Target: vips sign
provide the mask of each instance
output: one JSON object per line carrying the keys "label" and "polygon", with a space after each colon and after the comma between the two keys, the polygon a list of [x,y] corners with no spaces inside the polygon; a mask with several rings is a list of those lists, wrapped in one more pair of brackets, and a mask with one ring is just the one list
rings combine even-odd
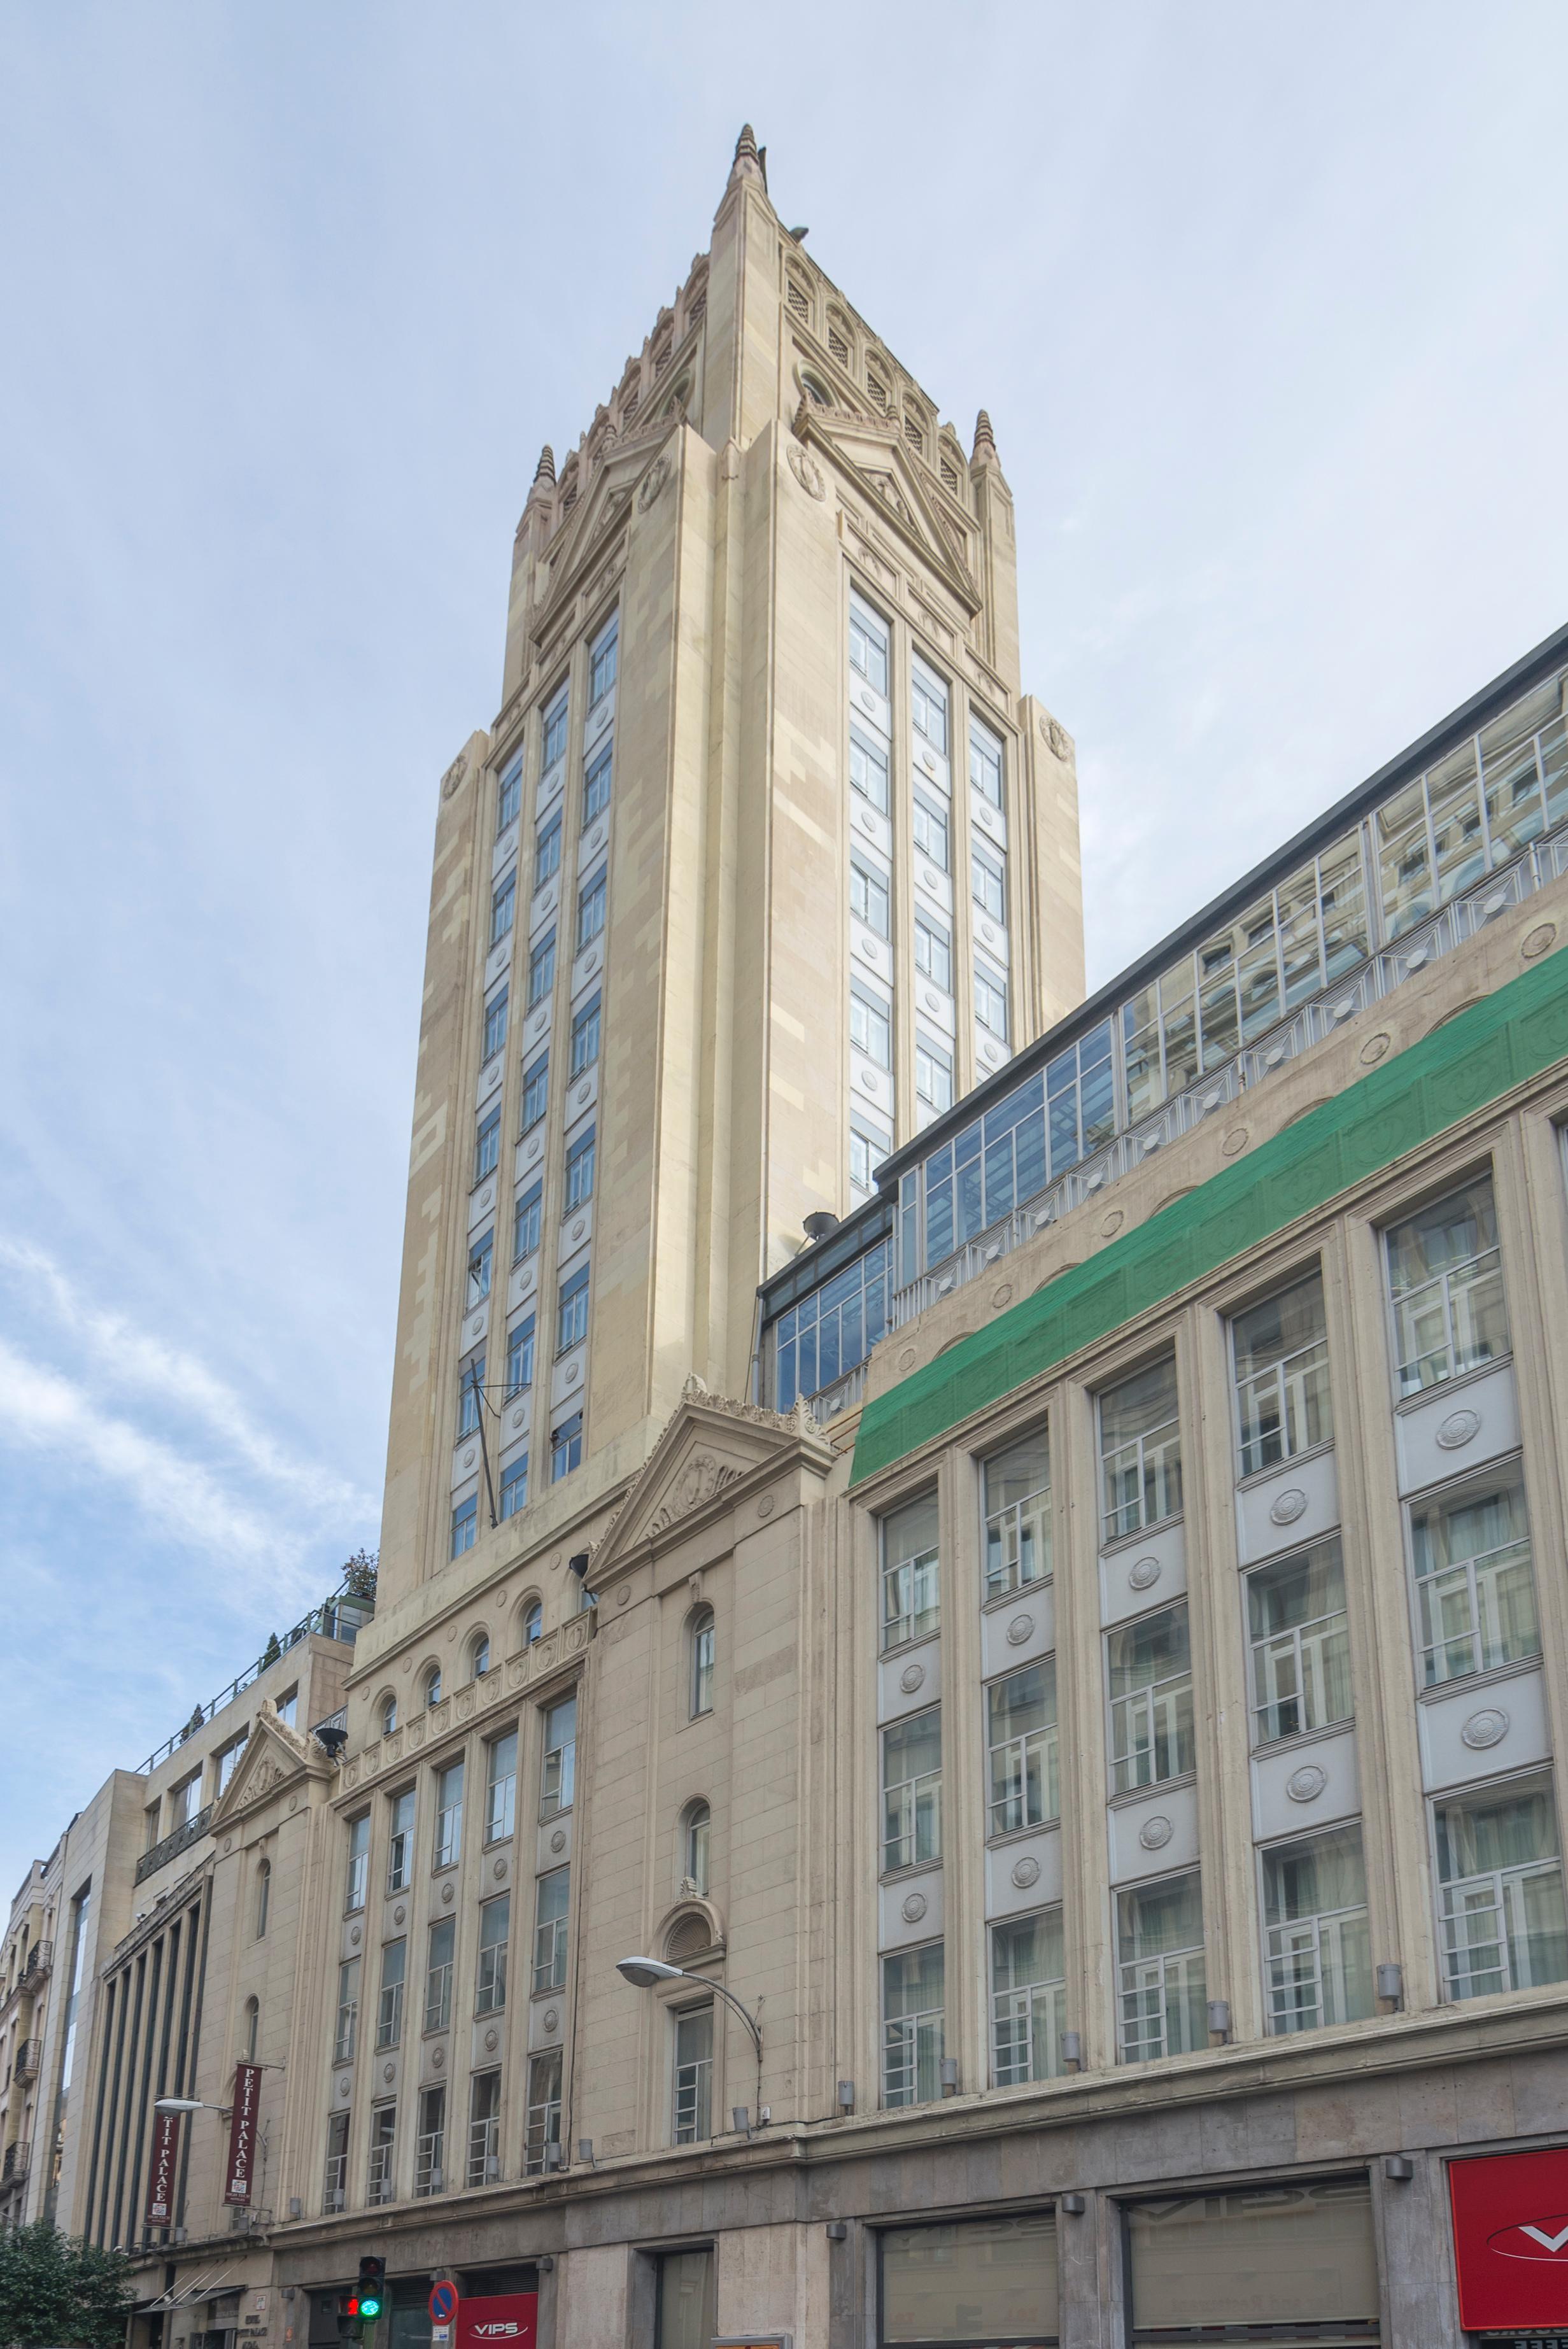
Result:
{"label": "vips sign", "polygon": [[171,2224],[182,2116],[177,2113],[155,2113],[144,2223],[151,2227],[167,2227]]}
{"label": "vips sign", "polygon": [[1568,2150],[1458,2159],[1449,2165],[1461,2326],[1468,2332],[1503,2333],[1568,2333]]}
{"label": "vips sign", "polygon": [[531,2292],[462,2299],[457,2309],[455,2349],[536,2349],[537,2294]]}
{"label": "vips sign", "polygon": [[248,2204],[251,2199],[252,2164],[260,2081],[260,2066],[240,2062],[235,2070],[224,2199],[225,2205],[241,2206]]}

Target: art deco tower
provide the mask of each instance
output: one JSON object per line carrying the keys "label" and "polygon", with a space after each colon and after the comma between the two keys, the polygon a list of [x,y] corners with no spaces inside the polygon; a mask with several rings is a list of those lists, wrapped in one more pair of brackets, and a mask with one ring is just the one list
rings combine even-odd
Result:
{"label": "art deco tower", "polygon": [[561,470],[545,450],[516,534],[500,714],[450,765],[439,802],[383,1532],[381,1636],[400,1598],[451,1568],[467,1583],[545,1544],[578,1540],[645,1458],[691,1372],[732,1398],[750,1392],[758,1281],[802,1247],[804,1219],[863,1202],[886,1152],[1072,1007],[1083,991],[1075,784],[1070,740],[1020,685],[1013,505],[983,412],[971,450],[777,218],[751,129],[742,130],[709,246]]}

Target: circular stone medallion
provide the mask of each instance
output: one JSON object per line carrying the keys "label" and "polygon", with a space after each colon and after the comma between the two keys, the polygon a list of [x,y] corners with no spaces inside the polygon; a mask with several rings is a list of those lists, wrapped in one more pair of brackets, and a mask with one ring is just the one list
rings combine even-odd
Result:
{"label": "circular stone medallion", "polygon": [[550,1847],[553,1852],[557,1853],[565,1849],[566,1839],[566,1831],[562,1828],[558,1827],[554,1830],[550,1841]]}
{"label": "circular stone medallion", "polygon": [[1017,1616],[1008,1624],[1005,1636],[1007,1643],[1015,1647],[1024,1644],[1033,1635],[1035,1627],[1033,1616],[1025,1612]]}
{"label": "circular stone medallion", "polygon": [[406,1909],[400,1902],[394,1910],[394,1922],[399,1925],[404,1924],[406,1918]]}
{"label": "circular stone medallion", "polygon": [[1445,1417],[1436,1432],[1436,1441],[1438,1446],[1446,1451],[1457,1450],[1468,1444],[1480,1431],[1481,1424],[1480,1415],[1472,1409],[1463,1408],[1451,1413]]}
{"label": "circular stone medallion", "polygon": [[1546,923],[1535,926],[1525,936],[1521,947],[1521,955],[1527,958],[1535,958],[1547,950],[1553,943],[1556,933],[1555,924]]}
{"label": "circular stone medallion", "polygon": [[1032,1856],[1025,1855],[1015,1861],[1011,1871],[1011,1880],[1016,1889],[1028,1889],[1038,1882],[1041,1871],[1038,1860]]}
{"label": "circular stone medallion", "polygon": [[1145,1849],[1155,1850],[1162,1848],[1171,1840],[1174,1831],[1172,1822],[1165,1815],[1155,1815],[1145,1821],[1138,1833],[1138,1841]]}
{"label": "circular stone medallion", "polygon": [[451,1905],[454,1899],[454,1888],[450,1881],[443,1885],[441,1897],[443,1905]]}
{"label": "circular stone medallion", "polygon": [[905,1667],[900,1676],[900,1687],[905,1693],[913,1694],[923,1686],[926,1675],[924,1664],[912,1661]]}
{"label": "circular stone medallion", "polygon": [[1300,1766],[1288,1776],[1285,1789],[1288,1798],[1298,1804],[1313,1801],[1323,1792],[1327,1783],[1327,1774],[1319,1764],[1308,1764]]}
{"label": "circular stone medallion", "polygon": [[1235,1157],[1247,1146],[1248,1133],[1245,1128],[1234,1128],[1224,1136],[1221,1144],[1222,1154],[1228,1157]]}
{"label": "circular stone medallion", "polygon": [[1386,1055],[1391,1046],[1391,1037],[1386,1032],[1379,1032],[1367,1039],[1362,1047],[1359,1057],[1362,1062],[1368,1065],[1374,1064]]}
{"label": "circular stone medallion", "polygon": [[905,1922],[911,1924],[919,1923],[926,1916],[928,1906],[926,1896],[919,1892],[910,1892],[903,1900],[900,1913]]}
{"label": "circular stone medallion", "polygon": [[504,1858],[498,1857],[493,1865],[493,1877],[498,1881],[504,1880],[507,1873],[507,1864]]}
{"label": "circular stone medallion", "polygon": [[1463,1723],[1460,1731],[1461,1742],[1470,1750],[1484,1750],[1496,1745],[1506,1736],[1510,1724],[1510,1714],[1501,1707],[1489,1707],[1477,1712]]}
{"label": "circular stone medallion", "polygon": [[543,2024],[546,2031],[553,2032],[557,2028],[559,2021],[558,2011],[553,2007],[545,2009],[543,2018]]}
{"label": "circular stone medallion", "polygon": [[1308,1507],[1307,1495],[1300,1487],[1288,1487],[1277,1495],[1268,1510],[1271,1522],[1282,1527],[1296,1522]]}
{"label": "circular stone medallion", "polygon": [[1128,1571],[1129,1586],[1136,1590],[1142,1591],[1152,1588],[1158,1579],[1162,1570],[1161,1562],[1156,1557],[1147,1557],[1136,1562]]}

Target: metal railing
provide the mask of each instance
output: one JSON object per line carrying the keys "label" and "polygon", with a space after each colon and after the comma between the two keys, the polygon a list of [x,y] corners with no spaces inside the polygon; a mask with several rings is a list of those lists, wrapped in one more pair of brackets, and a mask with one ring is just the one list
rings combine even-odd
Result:
{"label": "metal railing", "polygon": [[209,1804],[171,1834],[151,1847],[137,1862],[133,1881],[139,1884],[199,1839],[206,1832],[213,1806]]}
{"label": "metal railing", "polygon": [[20,2140],[6,2147],[0,2167],[0,2184],[6,2184],[24,2178],[28,2171],[30,2158],[30,2142]]}
{"label": "metal railing", "polygon": [[19,2080],[35,2076],[41,2064],[43,2039],[36,2037],[21,2043],[17,2047],[14,2060],[14,2076]]}
{"label": "metal railing", "polygon": [[54,1946],[52,1940],[41,1940],[29,1951],[18,1979],[19,1986],[26,1988],[47,1975],[53,1966]]}
{"label": "metal railing", "polygon": [[352,1643],[360,1629],[374,1617],[374,1600],[342,1588],[312,1610],[268,1649],[214,1698],[195,1707],[190,1720],[140,1765],[140,1775],[146,1775],[176,1752],[293,1647],[313,1635]]}

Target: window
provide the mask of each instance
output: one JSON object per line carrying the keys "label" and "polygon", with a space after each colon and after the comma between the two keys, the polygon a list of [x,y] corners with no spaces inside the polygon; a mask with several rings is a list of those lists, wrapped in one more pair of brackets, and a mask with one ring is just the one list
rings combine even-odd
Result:
{"label": "window", "polygon": [[502,1464],[499,1500],[499,1516],[504,1522],[527,1506],[528,1454],[524,1453],[516,1458]]}
{"label": "window", "polygon": [[1428,1687],[1534,1656],[1541,1652],[1528,1517],[1520,1470],[1516,1462],[1482,1480],[1410,1506],[1420,1657],[1424,1684]]}
{"label": "window", "polygon": [[524,1646],[530,1646],[541,1638],[543,1632],[542,1602],[535,1599],[528,1603],[524,1619]]}
{"label": "window", "polygon": [[1030,2343],[1055,2342],[1058,2325],[1057,2256],[1054,2217],[1049,2211],[886,2230],[880,2233],[883,2343]]}
{"label": "window", "polygon": [[674,2060],[672,2137],[676,2145],[702,2142],[711,2137],[712,2072],[712,2009],[710,2003],[677,2013],[674,2018]]}
{"label": "window", "polygon": [[693,1718],[712,1712],[715,1652],[715,1619],[711,1608],[703,1608],[692,1617],[690,1629],[690,1715]]}
{"label": "window", "polygon": [[389,1894],[407,1889],[411,1879],[413,1858],[413,1833],[416,1812],[416,1792],[410,1788],[391,1797],[387,1889]]}
{"label": "window", "polygon": [[564,686],[546,709],[544,716],[541,762],[542,772],[548,772],[566,753],[569,699],[567,688]]}
{"label": "window", "polygon": [[699,1801],[691,1805],[685,1815],[683,1836],[683,1890],[688,1887],[704,1897],[709,1890],[711,1826],[711,1810],[707,1803]]}
{"label": "window", "polygon": [[490,1742],[487,1747],[487,1786],[485,1839],[487,1844],[508,1837],[514,1833],[517,1743],[517,1733],[514,1730]]}
{"label": "window", "polygon": [[1322,1280],[1315,1271],[1310,1278],[1233,1319],[1231,1331],[1240,1433],[1240,1474],[1245,1477],[1332,1440],[1333,1424]]}
{"label": "window", "polygon": [[851,724],[849,741],[849,768],[851,787],[882,814],[888,813],[890,801],[888,760],[886,747]]}
{"label": "window", "polygon": [[254,1916],[254,1938],[258,1940],[266,1937],[270,1901],[271,1863],[264,1857],[257,1867]]}
{"label": "window", "polygon": [[939,2096],[943,2050],[944,1946],[939,1941],[910,1951],[885,1956],[882,1961],[883,2061],[883,2103],[894,2108],[934,2100]]}
{"label": "window", "polygon": [[245,1746],[246,1739],[243,1736],[233,1741],[215,1756],[215,1796],[220,1796],[225,1792]]}
{"label": "window", "polygon": [[913,827],[915,846],[944,874],[950,870],[950,818],[946,803],[916,782],[913,793]]}
{"label": "window", "polygon": [[711,2248],[665,2253],[658,2257],[656,2349],[707,2349],[717,2329],[716,2273],[714,2255]]}
{"label": "window", "polygon": [[558,1356],[586,1340],[587,1334],[589,1268],[583,1266],[560,1285],[558,1297],[556,1352]]}
{"label": "window", "polygon": [[254,1996],[245,2001],[244,2028],[242,2035],[244,2060],[254,2064],[257,2058],[259,2033],[259,2000]]}
{"label": "window", "polygon": [[934,1111],[940,1112],[951,1107],[954,1096],[953,1060],[950,1050],[917,1029],[915,1046],[916,1092],[919,1100]]}
{"label": "window", "polygon": [[1181,1775],[1195,1767],[1195,1739],[1187,1605],[1185,1601],[1106,1634],[1111,1722],[1112,1792],[1118,1794]]}
{"label": "window", "polygon": [[540,2175],[546,2168],[546,2147],[559,2147],[561,2139],[563,2055],[559,2047],[531,2056],[528,2066],[524,2174]]}
{"label": "window", "polygon": [[970,778],[972,787],[994,808],[1001,810],[1002,803],[1002,769],[1003,747],[1001,739],[977,718],[971,716],[969,733],[970,755]]}
{"label": "window", "polygon": [[556,950],[556,931],[553,926],[530,949],[527,1004],[530,1010],[549,995],[554,983]]}
{"label": "window", "polygon": [[945,992],[951,992],[951,940],[950,931],[933,916],[917,911],[914,926],[915,968]]}
{"label": "window", "polygon": [[374,2206],[391,2200],[394,2189],[394,2161],[396,2115],[396,2104],[384,2104],[372,2108],[367,2187],[367,2202]]}
{"label": "window", "polygon": [[475,1636],[472,1645],[470,1661],[470,1677],[475,1680],[487,1674],[490,1669],[490,1645],[488,1634],[482,1632]]}
{"label": "window", "polygon": [[1002,854],[974,836],[971,843],[971,895],[982,913],[999,925],[1006,925],[1006,899],[1005,860]]}
{"label": "window", "polygon": [[475,1431],[480,1424],[485,1376],[485,1354],[482,1350],[472,1356],[461,1365],[457,1434],[459,1440]]}
{"label": "window", "polygon": [[323,2207],[325,2215],[343,2209],[346,2199],[348,2151],[351,2115],[346,2111],[339,2111],[329,2117],[327,2147],[325,2169]]}
{"label": "window", "polygon": [[399,1726],[398,1702],[395,1693],[389,1693],[381,1700],[378,1719],[379,1731],[381,1736],[390,1735]]}
{"label": "window", "polygon": [[537,893],[560,868],[563,824],[561,810],[559,806],[536,828],[535,843],[533,888]]}
{"label": "window", "polygon": [[339,1963],[336,2034],[334,2044],[334,2060],[337,2062],[352,2061],[356,2044],[361,1961],[358,1956]]}
{"label": "window", "polygon": [[497,994],[489,1000],[484,1007],[483,1045],[483,1058],[487,1064],[503,1048],[506,1040],[508,1019],[509,987],[504,985]]}
{"label": "window", "polygon": [[596,1150],[596,1132],[591,1126],[572,1143],[567,1151],[566,1164],[566,1210],[568,1214],[592,1198],[594,1186]]}
{"label": "window", "polygon": [[1009,1038],[1008,996],[1005,979],[977,957],[974,968],[974,1010],[976,1019],[982,1028],[1004,1043]]}
{"label": "window", "polygon": [[506,1993],[506,1971],[509,1939],[510,1894],[503,1894],[481,1904],[478,1962],[474,2009],[476,2015],[495,2012],[504,2008]]}
{"label": "window", "polygon": [[500,1108],[498,1104],[478,1121],[476,1128],[473,1169],[473,1180],[476,1185],[495,1169],[499,1157]]}
{"label": "window", "polygon": [[573,1016],[570,1037],[569,1076],[575,1078],[597,1061],[600,1048],[601,997],[597,991]]}
{"label": "window", "polygon": [[400,2039],[403,2010],[407,1947],[406,1939],[399,1939],[384,1945],[382,1951],[381,1978],[375,2044],[379,2048],[396,2045]]}
{"label": "window", "polygon": [[787,1413],[798,1396],[815,1394],[865,1358],[885,1331],[889,1269],[889,1243],[882,1243],[867,1252],[780,1317],[774,1339],[776,1408]]}
{"label": "window", "polygon": [[489,940],[490,948],[494,948],[509,935],[514,926],[515,906],[516,875],[514,866],[493,892]]}
{"label": "window", "polygon": [[888,690],[888,660],[889,635],[888,625],[868,606],[852,595],[849,623],[850,667],[878,694],[886,698]]}
{"label": "window", "polygon": [[471,1245],[467,1263],[467,1309],[472,1310],[488,1296],[491,1288],[493,1250],[493,1229],[488,1230]]}
{"label": "window", "polygon": [[924,739],[933,751],[945,760],[949,751],[949,690],[944,681],[916,655],[911,661],[911,722],[915,733]]}
{"label": "window", "polygon": [[1050,1656],[990,1685],[987,1691],[989,1766],[989,1833],[998,1837],[1060,1816],[1055,1662]]}
{"label": "window", "polygon": [[1248,1576],[1246,1584],[1252,1678],[1253,1742],[1259,1744],[1319,1729],[1352,1718],[1353,1705],[1343,1568],[1338,1540],[1331,1540]]}
{"label": "window", "polygon": [[852,857],[850,871],[850,906],[852,914],[884,940],[890,936],[889,885],[887,875],[857,857]]}
{"label": "window", "polygon": [[608,804],[611,794],[613,745],[607,740],[589,761],[585,771],[582,826],[585,831]]}
{"label": "window", "polygon": [[536,1889],[533,1982],[535,1992],[563,1990],[566,1977],[567,1915],[569,1901],[570,1867],[561,1867],[537,1878]]}
{"label": "window", "polygon": [[575,950],[579,953],[602,933],[605,926],[607,886],[606,869],[601,867],[597,874],[581,888],[577,902]]}
{"label": "window", "polygon": [[364,1909],[367,1899],[370,1821],[368,1813],[349,1822],[348,1837],[347,1876],[345,1899],[346,1911],[352,1912]]}
{"label": "window", "polygon": [[462,1820],[464,1763],[460,1759],[437,1772],[436,1779],[436,1815],[433,1866],[438,1868],[454,1865],[460,1855]]}
{"label": "window", "polygon": [[452,1982],[455,1944],[456,1923],[453,1918],[444,1918],[430,1927],[425,1996],[424,2027],[427,2033],[445,2031],[450,2025]]}
{"label": "window", "polygon": [[1568,1928],[1565,1923],[1558,1830],[1550,1778],[1543,1776],[1443,1798],[1433,1806],[1444,1970],[1448,1997],[1459,2001],[1568,1979]]}
{"label": "window", "polygon": [[937,1494],[930,1492],[888,1514],[879,1524],[882,1593],[882,1646],[885,1650],[933,1633],[940,1629],[939,1552],[939,1513]]}
{"label": "window", "polygon": [[545,1117],[548,1105],[549,1053],[546,1049],[525,1067],[524,1072],[521,1119],[521,1131],[525,1133]]}
{"label": "window", "polygon": [[295,1727],[298,1695],[298,1689],[297,1685],[279,1693],[275,1705],[278,1719],[288,1726]]}
{"label": "window", "polygon": [[595,707],[615,685],[618,667],[618,614],[609,621],[591,646],[589,655],[589,708]]}
{"label": "window", "polygon": [[1025,1586],[1049,1578],[1053,1569],[1049,1430],[1044,1427],[1026,1435],[984,1463],[982,1471],[985,1548],[985,1598],[989,1600],[1004,1597]]}
{"label": "window", "polygon": [[1007,2086],[1058,2075],[1061,2069],[1061,2037],[1065,2025],[1063,1916],[1059,1907],[992,1928],[992,2047],[995,2085]]}
{"label": "window", "polygon": [[540,1816],[544,1820],[570,1808],[574,1799],[576,1702],[574,1694],[545,1709],[543,1721],[543,1758]]}
{"label": "window", "polygon": [[477,1495],[472,1495],[453,1507],[452,1516],[450,1557],[455,1558],[473,1547],[477,1537]]}
{"label": "window", "polygon": [[523,773],[523,759],[519,756],[509,762],[500,778],[498,785],[496,831],[498,837],[515,820],[519,812]]}
{"label": "window", "polygon": [[1116,1894],[1120,2060],[1142,2061],[1208,2047],[1200,1878],[1194,1871]]}
{"label": "window", "polygon": [[580,1464],[582,1454],[583,1413],[579,1411],[570,1415],[553,1429],[551,1443],[551,1483],[558,1482]]}
{"label": "window", "polygon": [[1264,1850],[1262,1855],[1269,2026],[1274,2034],[1292,2033],[1363,2018],[1373,2013],[1373,1984],[1361,1828],[1352,1826]]}
{"label": "window", "polygon": [[862,1191],[869,1192],[875,1188],[877,1171],[891,1148],[891,1138],[884,1133],[874,1132],[852,1117],[850,1135],[850,1177],[853,1184]]}
{"label": "window", "polygon": [[1507,1355],[1511,1347],[1491,1181],[1485,1176],[1393,1227],[1386,1235],[1397,1382],[1401,1396],[1410,1396]]}
{"label": "window", "polygon": [[941,1723],[940,1705],[935,1707],[884,1728],[882,1734],[883,1813],[883,1869],[893,1871],[933,1861],[941,1856]]}
{"label": "window", "polygon": [[471,2085],[467,2182],[472,2188],[498,2180],[501,2175],[499,2146],[501,2081],[499,2071],[473,2075]]}
{"label": "window", "polygon": [[532,1386],[534,1376],[535,1323],[534,1315],[528,1314],[508,1331],[505,1364],[505,1396],[507,1400]]}
{"label": "window", "polygon": [[417,2199],[444,2191],[444,2144],[446,2089],[442,2084],[421,2092],[416,2151],[414,2192]]}
{"label": "window", "polygon": [[1369,2188],[1365,2176],[1304,2182],[1271,2181],[1211,2196],[1174,2196],[1127,2205],[1126,2216],[1131,2343],[1263,2342],[1288,2340],[1371,2344],[1379,2337],[1379,2287]]}
{"label": "window", "polygon": [[514,1206],[514,1260],[520,1261],[535,1253],[540,1244],[542,1211],[542,1177],[518,1197]]}
{"label": "window", "polygon": [[1104,1538],[1107,1541],[1155,1526],[1180,1513],[1182,1498],[1177,1379],[1174,1358],[1168,1358],[1101,1394],[1099,1403]]}
{"label": "window", "polygon": [[891,1067],[891,1010],[887,1001],[857,978],[851,980],[850,1017],[851,1042],[877,1065],[886,1070]]}
{"label": "window", "polygon": [[201,1809],[202,1772],[198,1771],[173,1788],[170,1795],[171,1830],[175,1831],[192,1825]]}
{"label": "window", "polygon": [[443,1690],[442,1673],[439,1665],[431,1665],[424,1675],[422,1684],[424,1702],[427,1708],[438,1704],[442,1701]]}

